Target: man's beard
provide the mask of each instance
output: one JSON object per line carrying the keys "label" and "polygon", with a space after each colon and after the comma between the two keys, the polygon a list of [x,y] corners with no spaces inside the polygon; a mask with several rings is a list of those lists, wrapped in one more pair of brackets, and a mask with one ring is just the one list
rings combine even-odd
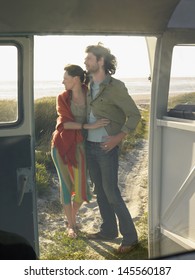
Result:
{"label": "man's beard", "polygon": [[88,75],[92,76],[92,75],[97,73],[97,71],[98,73],[100,68],[98,66],[93,68],[90,70],[89,68],[87,71]]}

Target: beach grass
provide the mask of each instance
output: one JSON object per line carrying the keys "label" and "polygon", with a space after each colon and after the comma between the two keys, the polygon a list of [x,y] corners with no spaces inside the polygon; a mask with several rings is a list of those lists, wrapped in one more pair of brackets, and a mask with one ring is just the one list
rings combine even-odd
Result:
{"label": "beach grass", "polygon": [[99,241],[92,241],[88,239],[86,234],[82,232],[78,233],[78,239],[70,239],[64,229],[59,230],[54,233],[50,232],[44,232],[44,235],[51,241],[46,244],[40,246],[40,250],[41,252],[40,259],[45,260],[144,260],[148,259],[148,239],[147,216],[146,212],[140,219],[139,221],[135,222],[135,225],[138,230],[139,239],[139,243],[131,252],[124,254],[120,254],[116,251],[118,244],[117,240],[113,242]]}
{"label": "beach grass", "polygon": [[18,111],[17,104],[16,100],[12,100],[2,99],[4,100],[0,100],[0,122],[5,123],[9,123],[17,120],[17,114],[18,116],[17,109]]}
{"label": "beach grass", "polygon": [[45,97],[43,98],[37,99],[36,98],[34,107],[35,123],[35,131],[36,145],[36,149],[37,149],[44,152],[48,152],[50,151],[50,147],[52,134],[55,129],[57,115],[56,110],[56,98],[54,97]]}
{"label": "beach grass", "polygon": [[170,97],[169,100],[168,105],[168,109],[170,108],[174,108],[176,105],[181,104],[191,104],[195,105],[195,92],[191,92],[193,93],[188,93],[176,95]]}

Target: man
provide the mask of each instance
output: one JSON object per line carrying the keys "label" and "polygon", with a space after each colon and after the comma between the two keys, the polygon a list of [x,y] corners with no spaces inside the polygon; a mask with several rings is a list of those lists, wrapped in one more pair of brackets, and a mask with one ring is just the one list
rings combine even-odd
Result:
{"label": "man", "polygon": [[126,253],[132,250],[138,242],[138,238],[136,230],[130,214],[121,196],[118,186],[118,146],[127,133],[135,129],[140,119],[140,112],[129,94],[123,82],[112,77],[116,70],[116,60],[115,56],[111,54],[110,50],[99,44],[86,47],[86,54],[85,62],[86,68],[91,78],[88,95],[87,94],[88,120],[89,123],[95,122],[99,118],[109,119],[109,124],[103,127],[88,131],[87,146],[87,157],[89,172],[92,181],[95,185],[95,189],[97,196],[97,200],[103,222],[99,232],[89,235],[89,238],[103,240],[115,239],[118,235],[118,231],[116,215],[118,219],[120,232],[123,237],[122,242],[118,249],[118,253]]}

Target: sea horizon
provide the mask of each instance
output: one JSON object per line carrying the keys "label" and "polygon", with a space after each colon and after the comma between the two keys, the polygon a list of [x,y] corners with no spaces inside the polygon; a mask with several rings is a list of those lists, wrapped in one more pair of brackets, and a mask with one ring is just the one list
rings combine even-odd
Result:
{"label": "sea horizon", "polygon": [[[49,80],[51,81],[44,80],[40,81],[35,79],[34,84],[34,100],[39,98],[56,96],[64,91],[64,86],[60,80]],[[151,93],[151,81],[146,77],[117,78],[124,82],[128,90],[129,94],[133,96],[138,95],[147,95]],[[170,92],[171,94],[195,92],[195,77],[178,77],[176,78],[172,78],[170,84]],[[14,98],[17,86],[17,81],[0,81],[0,99],[10,99]]]}

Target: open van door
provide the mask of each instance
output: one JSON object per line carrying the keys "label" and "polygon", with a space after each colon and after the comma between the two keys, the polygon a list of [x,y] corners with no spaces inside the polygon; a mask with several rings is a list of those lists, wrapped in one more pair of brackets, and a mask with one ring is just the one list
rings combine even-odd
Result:
{"label": "open van door", "polygon": [[[195,221],[194,217],[195,209],[195,120],[188,118],[181,118],[176,115],[171,117],[169,114],[168,104],[170,93],[171,71],[174,64],[172,59],[175,49],[185,47],[185,52],[193,51],[195,54],[195,39],[194,30],[172,30],[164,33],[162,37],[158,38],[157,43],[152,90],[150,138],[150,145],[149,152],[150,156],[149,167],[149,253],[151,258],[176,254],[190,250],[195,250]],[[195,89],[192,87],[191,91],[194,96]],[[181,63],[182,71],[185,65]],[[178,69],[179,61],[176,65]],[[189,104],[184,104],[184,108]],[[181,90],[181,87],[176,90]],[[182,63],[182,56],[180,58]]]}
{"label": "open van door", "polygon": [[[4,88],[1,80],[0,93],[0,145],[0,230],[17,234],[26,239],[38,253],[37,215],[36,210],[34,154],[34,113],[33,106],[34,102],[33,97],[33,37],[29,36],[24,37],[0,37],[0,54],[2,50],[7,57],[6,61],[10,60],[10,50],[14,50],[16,58],[16,64],[13,60],[13,64],[0,66],[3,74],[3,67],[10,67],[10,74],[15,66],[16,72],[15,81],[6,81],[7,84]],[[8,88],[11,90],[6,90]]]}

